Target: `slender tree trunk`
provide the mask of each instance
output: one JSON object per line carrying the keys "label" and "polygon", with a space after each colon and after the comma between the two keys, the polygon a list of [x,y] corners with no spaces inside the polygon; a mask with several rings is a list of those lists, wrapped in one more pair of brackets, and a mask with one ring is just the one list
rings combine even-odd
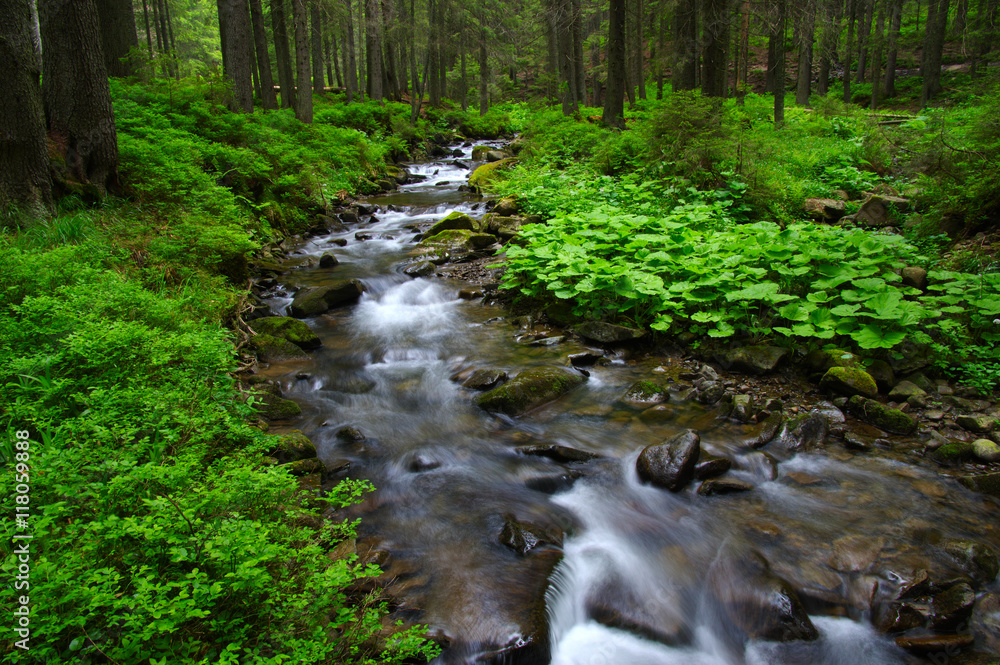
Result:
{"label": "slender tree trunk", "polygon": [[876,27],[873,42],[873,54],[871,65],[872,93],[870,107],[873,111],[880,105],[882,98],[882,75],[881,71],[883,52],[885,41],[884,33],[885,31],[885,7],[879,2],[877,9],[877,14]]}
{"label": "slender tree trunk", "polygon": [[388,96],[394,101],[400,99],[399,84],[396,69],[396,48],[394,32],[391,28],[394,22],[388,3],[384,0],[380,0],[381,6],[382,25],[380,27],[383,41],[386,45],[384,49],[385,55],[383,61],[384,77]]}
{"label": "slender tree trunk", "polygon": [[352,8],[353,0],[347,0],[346,4],[347,10],[347,23],[346,30],[347,38],[345,72],[347,92],[347,102],[352,102],[355,94],[360,91],[357,75],[357,66],[355,50],[354,25]]}
{"label": "slender tree trunk", "polygon": [[327,72],[332,85],[335,80],[336,87],[343,87],[343,82],[341,74],[338,53],[338,48],[336,36],[336,30],[331,29],[325,39],[325,46],[327,66],[328,70]]}
{"label": "slender tree trunk", "polygon": [[968,0],[958,0],[956,17],[953,26],[953,33],[962,40],[964,46],[966,42],[966,37],[965,33],[967,25],[967,20],[969,9]]}
{"label": "slender tree trunk", "polygon": [[423,90],[417,67],[416,42],[416,23],[415,0],[410,0],[409,26],[408,33],[410,44],[409,53],[412,84],[411,99],[411,125],[415,125],[419,116],[419,112],[422,101],[422,94]]}
{"label": "slender tree trunk", "polygon": [[787,0],[777,0],[777,18],[776,33],[779,37],[781,46],[775,68],[774,118],[775,126],[780,128],[784,123],[785,89],[785,57],[783,44],[786,31],[787,15]]}
{"label": "slender tree trunk", "polygon": [[438,75],[439,70],[438,63],[439,59],[438,36],[440,29],[438,23],[438,4],[436,0],[428,0],[429,24],[428,62],[429,72],[429,78],[427,85],[429,98],[428,102],[431,107],[438,107],[441,102],[440,82]]}
{"label": "slender tree trunk", "polygon": [[675,55],[672,76],[673,90],[693,90],[696,86],[697,54],[697,26],[698,4],[695,0],[679,0],[676,8],[675,21]]}
{"label": "slender tree trunk", "polygon": [[318,0],[308,0],[310,19],[311,56],[312,90],[318,94],[323,93],[325,88],[322,40],[322,25]]}
{"label": "slender tree trunk", "polygon": [[366,24],[366,41],[368,56],[368,67],[369,95],[370,99],[380,101],[384,100],[383,83],[383,73],[380,11],[376,0],[366,0],[365,10]]}
{"label": "slender tree trunk", "polygon": [[97,12],[92,0],[65,2],[58,0],[41,0],[38,5],[42,47],[42,92],[49,139],[64,159],[67,169],[80,183],[91,183],[102,196],[107,192],[115,193],[119,190],[117,138],[106,68],[101,50]]}
{"label": "slender tree trunk", "polygon": [[98,0],[97,7],[101,33],[101,44],[104,55],[106,68],[110,76],[117,77],[133,76],[137,74],[135,63],[128,58],[131,50],[139,48],[133,6],[131,0]]}
{"label": "slender tree trunk", "polygon": [[[151,0],[153,9],[153,25],[156,37],[156,52],[162,56],[166,51],[164,44],[164,35],[160,27],[160,17],[159,0]],[[223,68],[225,69],[226,65],[225,60],[225,50],[223,50]],[[223,0],[218,0],[218,3],[221,9]],[[220,12],[220,23],[222,21]],[[220,25],[220,34],[221,32],[221,23]],[[161,69],[164,67],[161,63]]]}
{"label": "slender tree trunk", "polygon": [[[172,56],[170,49],[169,34],[167,24],[165,0],[154,0],[159,6],[158,16],[159,16],[158,32],[162,32],[162,39],[163,47],[160,53]],[[174,63],[168,61],[164,65],[164,69],[165,75],[172,75]]]}
{"label": "slender tree trunk", "polygon": [[634,71],[634,81],[637,91],[637,97],[644,100],[647,99],[645,80],[645,68],[644,27],[645,29],[644,14],[644,0],[636,0],[635,40]]}
{"label": "slender tree trunk", "polygon": [[587,97],[585,63],[583,47],[583,20],[580,0],[571,0],[573,23],[573,52],[574,70],[576,74],[576,104],[585,106]]}
{"label": "slender tree trunk", "polygon": [[479,106],[480,116],[486,115],[489,110],[489,97],[488,93],[489,77],[488,53],[487,49],[488,41],[488,35],[485,27],[481,27],[480,32],[479,55],[480,80],[479,89]]}
{"label": "slender tree trunk", "polygon": [[657,71],[656,78],[657,90],[656,99],[661,101],[663,97],[664,87],[666,56],[667,30],[667,0],[660,0],[659,7],[659,15],[657,23],[657,45],[655,62]]}
{"label": "slender tree trunk", "polygon": [[727,50],[729,39],[729,23],[728,0],[703,0],[703,31],[705,43],[703,59],[702,93],[709,97],[725,97],[727,86]]}
{"label": "slender tree trunk", "polygon": [[738,57],[736,69],[738,103],[743,106],[745,96],[749,89],[749,44],[750,0],[741,0],[740,18],[741,18],[738,52]]}
{"label": "slender tree trunk", "polygon": [[829,86],[831,63],[837,56],[837,45],[841,28],[843,4],[840,0],[823,0],[823,13],[824,19],[821,26],[820,51],[820,66],[817,87],[817,93],[825,97],[829,91]]}
{"label": "slender tree trunk", "polygon": [[13,214],[26,225],[35,219],[49,216],[53,211],[52,183],[50,177],[42,93],[39,83],[41,67],[35,45],[31,0],[10,0],[0,3],[0,60],[4,65],[0,70],[0,84],[4,92],[0,99],[0,167],[0,219]]}
{"label": "slender tree trunk", "polygon": [[802,8],[803,13],[800,34],[796,97],[796,104],[800,106],[808,106],[811,89],[812,61],[815,25],[815,9],[811,3]]}
{"label": "slender tree trunk", "polygon": [[591,45],[590,57],[591,63],[591,82],[592,96],[590,106],[599,106],[601,103],[601,96],[600,92],[601,86],[598,71],[600,64],[600,48],[598,40],[592,40]]}
{"label": "slender tree trunk", "polygon": [[466,55],[466,31],[463,29],[460,39],[460,97],[461,107],[463,111],[467,111],[468,107],[468,79]]}
{"label": "slender tree trunk", "polygon": [[864,0],[865,2],[858,26],[858,62],[856,79],[859,83],[865,81],[866,77],[868,61],[868,52],[870,44],[870,34],[875,0]]}
{"label": "slender tree trunk", "polygon": [[608,70],[607,86],[602,119],[607,126],[624,129],[625,59],[625,15],[626,11],[625,0],[610,0],[610,17],[607,58]]}
{"label": "slender tree trunk", "polygon": [[261,91],[261,101],[264,109],[277,109],[277,100],[275,94],[270,62],[267,45],[267,37],[264,22],[263,8],[260,0],[250,0],[250,6],[258,74]]}
{"label": "slender tree trunk", "polygon": [[941,92],[941,65],[946,31],[949,6],[949,0],[931,0],[927,19],[922,64],[923,82],[920,106],[924,107],[935,96]]}
{"label": "slender tree trunk", "polygon": [[146,0],[143,0],[143,13],[146,32],[148,49],[150,59],[152,59],[154,54],[153,50],[151,29],[150,31],[149,13]]}
{"label": "slender tree trunk", "polygon": [[225,11],[225,17],[220,16],[220,24],[224,29],[224,37],[222,43],[226,65],[226,75],[232,87],[232,96],[229,106],[232,111],[251,113],[253,109],[252,62],[252,43],[249,7],[246,0],[223,0]]}
{"label": "slender tree trunk", "polygon": [[296,84],[297,91],[295,113],[297,119],[305,123],[312,123],[313,117],[313,103],[311,87],[310,54],[310,41],[308,25],[306,0],[292,0],[292,14],[294,30],[296,61]]}
{"label": "slender tree trunk", "polygon": [[269,0],[276,60],[281,97],[281,108],[293,108],[295,104],[294,80],[292,70],[292,59],[290,54],[285,7],[285,0]]}
{"label": "slender tree trunk", "polygon": [[895,86],[895,82],[897,55],[898,50],[897,43],[901,32],[902,18],[903,0],[892,0],[891,9],[891,25],[888,36],[888,51],[884,85],[884,97],[894,97],[896,93]]}
{"label": "slender tree trunk", "polygon": [[170,53],[172,60],[172,66],[175,78],[180,79],[179,64],[180,64],[177,59],[177,52],[170,9],[167,0],[164,0],[164,12],[166,17],[167,27],[170,44]]}
{"label": "slender tree trunk", "polygon": [[854,50],[854,33],[857,10],[857,2],[860,0],[847,0],[849,6],[848,13],[848,28],[847,41],[845,49],[844,77],[843,84],[843,100],[846,104],[851,102],[851,70],[852,58]]}
{"label": "slender tree trunk", "polygon": [[561,86],[562,109],[564,116],[568,116],[576,111],[576,74],[573,61],[572,30],[568,27],[572,24],[569,14],[569,4],[568,0],[563,0],[559,5],[558,24],[563,27],[559,32],[559,46],[560,68],[562,73]]}

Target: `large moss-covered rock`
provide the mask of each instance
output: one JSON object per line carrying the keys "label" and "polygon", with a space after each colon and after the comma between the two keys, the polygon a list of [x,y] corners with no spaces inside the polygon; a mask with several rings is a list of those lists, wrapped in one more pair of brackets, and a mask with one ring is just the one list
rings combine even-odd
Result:
{"label": "large moss-covered rock", "polygon": [[469,186],[478,191],[480,191],[489,185],[490,182],[497,176],[498,172],[505,168],[512,166],[517,160],[513,158],[507,158],[483,165],[477,168],[472,174],[469,179]]}
{"label": "large moss-covered rock", "polygon": [[765,374],[774,371],[788,355],[788,349],[771,346],[748,346],[734,349],[724,352],[719,358],[719,362],[732,370],[755,375]]}
{"label": "large moss-covered rock", "polygon": [[822,375],[832,367],[853,367],[861,369],[862,367],[861,359],[853,353],[840,349],[823,349],[812,351],[805,356],[804,363],[806,369],[812,374]]}
{"label": "large moss-covered rock", "polygon": [[578,372],[557,367],[539,367],[523,371],[505,384],[479,396],[475,399],[476,404],[487,411],[509,415],[518,415],[561,396],[584,382],[584,377]]}
{"label": "large moss-covered rock", "polygon": [[315,458],[317,454],[316,448],[312,441],[300,430],[293,430],[287,434],[278,437],[278,445],[273,456],[282,462],[292,462],[304,459]]}
{"label": "large moss-covered rock", "polygon": [[523,219],[519,217],[503,216],[493,213],[488,213],[483,220],[483,230],[488,233],[495,235],[501,240],[509,240],[518,234],[524,223]]}
{"label": "large moss-covered rock", "polygon": [[694,477],[694,472],[700,456],[700,436],[693,430],[687,430],[659,444],[653,444],[643,449],[636,462],[636,469],[640,479],[673,492],[677,492],[684,488]]}
{"label": "large moss-covered rock", "polygon": [[1000,573],[1000,560],[994,550],[989,546],[980,542],[963,539],[945,541],[942,545],[946,553],[955,560],[960,567],[963,574],[969,577],[977,587],[985,586],[993,582]]}
{"label": "large moss-covered rock", "polygon": [[820,388],[824,391],[846,396],[861,395],[868,397],[875,397],[878,392],[876,382],[872,376],[859,368],[849,367],[831,367],[824,375],[820,382]]}
{"label": "large moss-covered rock", "polygon": [[667,401],[670,398],[666,388],[652,381],[646,380],[635,382],[622,397],[622,401],[638,405],[646,405],[655,404]]}
{"label": "large moss-covered rock", "polygon": [[318,348],[323,344],[320,339],[307,324],[297,319],[289,317],[267,317],[254,320],[250,326],[259,334],[282,338],[303,349],[310,350]]}
{"label": "large moss-covered rock", "polygon": [[462,230],[479,231],[479,224],[468,215],[458,211],[454,211],[431,226],[424,235],[429,238],[447,230]]}
{"label": "large moss-covered rock", "polygon": [[942,464],[951,465],[959,464],[973,459],[973,447],[970,443],[958,441],[954,441],[940,446],[931,452],[931,457],[936,461]]}
{"label": "large moss-covered rock", "polygon": [[500,216],[509,216],[516,215],[519,211],[519,204],[516,196],[508,196],[498,201],[492,210],[492,212]]}
{"label": "large moss-covered rock", "polygon": [[599,321],[587,321],[575,327],[573,331],[587,339],[603,343],[611,343],[628,341],[638,339],[645,335],[647,331]]}
{"label": "large moss-covered rock", "polygon": [[986,433],[990,432],[995,428],[997,421],[994,417],[982,415],[959,415],[956,419],[956,424],[969,432],[978,433]]}
{"label": "large moss-covered rock", "polygon": [[418,251],[430,250],[437,253],[446,253],[461,250],[471,250],[480,249],[495,243],[495,238],[488,234],[482,234],[469,230],[459,229],[446,230],[432,236],[427,237],[418,244]]}
{"label": "large moss-covered rock", "polygon": [[364,292],[364,285],[356,279],[339,280],[326,286],[305,290],[295,297],[290,308],[293,316],[297,318],[305,318],[321,314],[335,307],[356,302]]}
{"label": "large moss-covered rock", "polygon": [[272,394],[266,394],[258,398],[258,406],[263,417],[269,420],[282,420],[291,418],[301,414],[301,409],[297,403],[291,400]]}
{"label": "large moss-covered rock", "polygon": [[1000,498],[1000,473],[989,473],[987,474],[963,476],[958,479],[961,484],[970,490],[981,493]]}
{"label": "large moss-covered rock", "polygon": [[488,152],[493,149],[491,146],[483,145],[473,146],[472,155],[472,159],[475,161],[485,161]]}
{"label": "large moss-covered rock", "polygon": [[251,343],[260,361],[268,363],[282,362],[292,360],[303,360],[308,358],[307,354],[299,347],[285,339],[265,334],[259,334],[252,338]]}
{"label": "large moss-covered rock", "polygon": [[874,400],[856,394],[847,402],[847,410],[852,416],[886,431],[901,434],[911,434],[916,431],[917,425],[916,420],[907,414],[896,409],[892,409]]}

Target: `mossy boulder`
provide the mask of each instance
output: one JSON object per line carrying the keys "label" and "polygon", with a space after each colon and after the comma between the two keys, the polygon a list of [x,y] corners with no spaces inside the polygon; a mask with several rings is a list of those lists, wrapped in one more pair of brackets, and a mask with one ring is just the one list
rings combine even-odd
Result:
{"label": "mossy boulder", "polygon": [[508,217],[517,214],[520,208],[517,198],[514,196],[508,196],[498,201],[491,211],[500,216]]}
{"label": "mossy boulder", "polygon": [[851,367],[863,369],[860,357],[848,351],[840,349],[824,349],[812,351],[806,355],[804,362],[806,369],[812,374],[823,374],[832,367]]}
{"label": "mossy boulder", "polygon": [[313,442],[299,430],[293,430],[287,434],[283,435],[278,438],[278,445],[273,456],[281,462],[292,462],[304,459],[315,458],[317,455],[317,450]]}
{"label": "mossy boulder", "polygon": [[286,339],[265,334],[259,334],[250,341],[260,361],[268,363],[280,362],[292,360],[303,360],[308,358],[307,354],[299,347]]}
{"label": "mossy boulder", "polygon": [[261,415],[268,420],[282,420],[292,418],[301,414],[301,409],[297,403],[291,400],[272,394],[265,394],[258,397],[257,403],[260,410]]}
{"label": "mossy boulder", "polygon": [[524,223],[523,219],[519,217],[507,216],[501,216],[495,213],[488,213],[483,220],[483,231],[492,234],[505,241],[511,239],[519,233]]}
{"label": "mossy boulder", "polygon": [[982,415],[959,415],[956,419],[956,424],[969,432],[978,433],[990,433],[996,426],[997,421],[994,417]]}
{"label": "mossy boulder", "polygon": [[472,159],[475,161],[485,161],[487,153],[493,149],[491,146],[483,145],[473,146],[472,155]]}
{"label": "mossy boulder", "polygon": [[436,270],[436,266],[431,261],[419,261],[408,266],[403,269],[403,273],[406,275],[414,278],[425,277],[435,274]]}
{"label": "mossy boulder", "polygon": [[972,444],[966,442],[954,441],[940,446],[931,453],[931,457],[939,463],[948,465],[959,464],[963,463],[972,459],[974,454]]}
{"label": "mossy boulder", "polygon": [[320,339],[303,321],[289,317],[266,317],[252,321],[251,327],[261,335],[268,335],[286,340],[303,349],[310,350],[318,348],[323,345]]}
{"label": "mossy boulder", "polygon": [[305,318],[321,314],[335,307],[356,302],[364,292],[364,285],[356,279],[339,280],[326,286],[306,290],[295,297],[290,308],[293,316],[297,318]]}
{"label": "mossy boulder", "polygon": [[470,230],[460,229],[452,229],[443,231],[432,236],[427,237],[419,243],[418,250],[431,250],[436,253],[441,254],[461,250],[476,250],[485,248],[495,243],[495,239],[492,235],[479,233]]}
{"label": "mossy boulder", "polygon": [[643,380],[635,383],[628,389],[621,399],[625,402],[638,405],[647,405],[665,402],[669,399],[669,394],[665,388],[655,382],[647,380]]}
{"label": "mossy boulder", "polygon": [[789,355],[789,350],[784,348],[772,346],[765,346],[761,345],[736,348],[725,352],[719,358],[719,362],[735,371],[756,375],[773,372],[784,360]]}
{"label": "mossy boulder", "polygon": [[473,172],[469,178],[469,186],[475,190],[480,191],[487,187],[500,171],[513,165],[517,160],[513,158],[506,158],[480,166]]}
{"label": "mossy boulder", "polygon": [[967,488],[973,491],[1000,498],[1000,473],[990,473],[986,474],[964,476],[959,478],[959,482]]}
{"label": "mossy boulder", "polygon": [[577,372],[558,367],[538,367],[522,371],[507,383],[477,397],[475,401],[477,405],[489,412],[511,415],[518,415],[561,396],[584,382],[584,377]]}
{"label": "mossy boulder", "polygon": [[456,210],[434,224],[424,235],[428,238],[447,230],[462,230],[479,231],[479,224],[468,215],[457,211]]}
{"label": "mossy boulder", "polygon": [[977,460],[987,463],[995,463],[1000,462],[1000,445],[989,439],[978,439],[972,442],[973,449],[973,453]]}
{"label": "mossy boulder", "polygon": [[612,343],[629,341],[641,338],[646,334],[645,330],[632,328],[600,321],[587,321],[575,327],[574,332],[587,339],[603,343]]}
{"label": "mossy boulder", "polygon": [[916,431],[917,425],[916,420],[907,414],[896,409],[892,409],[874,400],[856,394],[848,400],[847,411],[856,418],[881,429],[885,431],[900,434],[911,434]]}
{"label": "mossy boulder", "polygon": [[305,476],[316,473],[321,474],[325,473],[326,469],[322,461],[314,457],[310,458],[302,459],[287,464],[286,467],[291,474],[297,476]]}
{"label": "mossy boulder", "polygon": [[831,367],[824,375],[820,382],[820,388],[825,391],[845,396],[862,395],[868,397],[875,397],[878,392],[877,384],[872,376],[859,368],[851,367]]}

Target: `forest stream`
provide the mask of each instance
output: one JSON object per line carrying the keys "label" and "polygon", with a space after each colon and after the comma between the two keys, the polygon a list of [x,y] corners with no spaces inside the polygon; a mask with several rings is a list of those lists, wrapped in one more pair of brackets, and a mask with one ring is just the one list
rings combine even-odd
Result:
{"label": "forest stream", "polygon": [[[894,450],[908,444],[892,436],[893,447],[861,452],[816,440],[791,444],[780,436],[759,451],[746,443],[757,430],[691,398],[688,381],[702,369],[693,361],[658,359],[631,361],[612,353],[580,372],[586,380],[567,394],[519,417],[490,414],[474,404],[479,392],[461,385],[476,369],[497,369],[511,376],[534,366],[569,367],[568,355],[595,350],[571,335],[537,338],[527,322],[478,299],[459,298],[472,285],[441,277],[411,278],[401,273],[416,245],[414,225],[440,219],[455,210],[480,219],[485,212],[482,197],[458,189],[468,179],[471,147],[460,158],[412,165],[410,171],[427,179],[370,200],[379,210],[347,231],[312,238],[298,249],[306,257],[335,254],[338,266],[297,268],[283,277],[287,285],[319,286],[336,279],[359,279],[366,289],[359,302],[305,320],[324,342],[307,361],[275,363],[261,371],[302,407],[302,415],[288,424],[310,436],[329,471],[371,480],[377,490],[349,514],[362,517],[358,535],[393,581],[388,591],[404,617],[424,624],[449,645],[438,661],[579,664],[878,664],[932,662],[949,653],[947,636],[972,621],[1000,621],[997,607],[973,610],[973,603],[995,598],[996,583],[977,553],[983,544],[1000,549],[994,504]],[[703,463],[722,457],[731,464],[718,494],[699,492],[697,480],[676,493],[641,481],[635,468],[642,448],[690,431],[698,433]],[[934,628],[923,654],[898,647],[892,631],[906,627],[906,613],[923,612]],[[655,409],[621,399],[636,381],[658,377],[672,387],[669,400]],[[286,313],[293,291],[289,287],[267,300],[276,313]],[[836,421],[841,412],[817,406],[817,418]]]}

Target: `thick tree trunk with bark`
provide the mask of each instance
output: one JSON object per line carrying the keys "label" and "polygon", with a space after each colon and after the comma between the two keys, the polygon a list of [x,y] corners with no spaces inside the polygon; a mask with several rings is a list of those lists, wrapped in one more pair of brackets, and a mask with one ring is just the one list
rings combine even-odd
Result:
{"label": "thick tree trunk with bark", "polygon": [[867,72],[868,62],[868,53],[870,45],[870,36],[873,12],[874,12],[874,0],[861,0],[864,2],[863,9],[859,17],[858,28],[858,62],[856,79],[859,83],[865,81]]}
{"label": "thick tree trunk with bark", "polygon": [[673,90],[690,90],[696,87],[697,52],[697,25],[698,5],[696,0],[679,0],[676,8],[674,37],[675,49],[672,77]]}
{"label": "thick tree trunk with bark", "polygon": [[608,70],[607,86],[602,118],[605,125],[617,128],[624,128],[625,61],[625,28],[626,0],[610,0],[610,17],[607,58]]}
{"label": "thick tree trunk with bark", "polygon": [[309,0],[311,48],[311,65],[313,90],[317,93],[323,93],[325,85],[324,78],[323,43],[322,24],[318,0]]}
{"label": "thick tree trunk with bark", "polygon": [[347,23],[346,32],[347,37],[345,71],[347,94],[347,101],[352,102],[355,94],[359,92],[359,84],[357,76],[357,64],[355,50],[355,45],[354,28],[352,6],[354,0],[346,0],[347,13],[346,18]]}
{"label": "thick tree trunk with bark", "polygon": [[847,0],[848,4],[848,25],[847,42],[845,48],[844,77],[843,84],[843,100],[846,104],[851,102],[851,67],[854,50],[854,33],[857,11],[857,2],[860,0]]}
{"label": "thick tree trunk with bark", "polygon": [[275,51],[281,95],[281,108],[295,108],[295,86],[293,74],[292,58],[290,53],[285,5],[285,0],[270,0],[270,4]]}
{"label": "thick tree trunk with bark", "polygon": [[154,54],[152,43],[152,35],[150,27],[148,6],[146,0],[143,0],[143,14],[147,39],[148,52],[151,60]]}
{"label": "thick tree trunk with bark", "polygon": [[896,67],[898,50],[897,43],[901,32],[902,18],[903,0],[892,0],[891,5],[890,26],[888,36],[888,52],[884,85],[884,97],[894,97],[896,93],[895,86]]}
{"label": "thick tree trunk with bark", "polygon": [[800,106],[808,106],[811,89],[812,66],[815,25],[815,9],[809,2],[802,10],[803,14],[801,18],[799,51],[797,75],[796,104]]}
{"label": "thick tree trunk with bark", "polygon": [[870,107],[873,110],[877,108],[881,102],[882,98],[882,76],[881,67],[883,54],[885,43],[885,8],[880,2],[877,8],[877,16],[875,32],[872,39],[873,45],[873,55],[870,67],[871,71],[872,86],[872,93]]}
{"label": "thick tree trunk with bark", "polygon": [[38,5],[43,57],[42,90],[49,138],[64,159],[68,170],[79,182],[92,184],[100,195],[119,191],[117,139],[107,74],[101,49],[97,13],[92,0],[65,2],[61,0],[41,0]]}
{"label": "thick tree trunk with bark", "polygon": [[841,26],[843,3],[839,0],[823,0],[823,20],[821,24],[819,75],[817,85],[817,93],[824,97],[829,91],[831,60],[835,60]]}
{"label": "thick tree trunk with bark", "polygon": [[705,43],[703,55],[703,66],[702,91],[705,96],[714,97],[725,97],[726,93],[727,55],[727,49],[729,41],[729,0],[703,0],[703,31]]}
{"label": "thick tree trunk with bark", "polygon": [[6,63],[0,70],[0,85],[5,93],[0,96],[0,173],[0,209],[27,224],[33,219],[48,216],[53,210],[41,88],[39,84],[40,64],[34,41],[30,3],[34,0],[8,0],[0,4],[0,62]]}
{"label": "thick tree trunk with bark", "polygon": [[305,123],[312,123],[313,117],[313,104],[311,86],[310,55],[310,45],[307,16],[306,0],[292,0],[292,10],[294,30],[296,61],[296,76],[297,90],[295,110],[296,118]]}
{"label": "thick tree trunk with bark", "polygon": [[929,11],[926,26],[922,64],[923,83],[920,106],[924,106],[935,96],[941,92],[941,69],[942,59],[950,0],[930,0]]}
{"label": "thick tree trunk with bark", "polygon": [[97,0],[97,7],[100,24],[102,49],[104,54],[106,68],[110,76],[117,77],[133,76],[137,74],[135,62],[129,59],[130,50],[139,48],[133,6],[131,0]]}
{"label": "thick tree trunk with bark", "polygon": [[583,20],[580,0],[571,0],[573,23],[572,27],[573,37],[573,53],[574,69],[576,76],[576,102],[580,105],[586,104],[587,95],[586,90],[586,81],[585,62],[583,48]]}
{"label": "thick tree trunk with bark", "polygon": [[232,87],[232,98],[229,105],[230,110],[249,113],[253,111],[252,62],[252,33],[250,22],[249,6],[246,0],[221,0],[226,12],[225,21],[220,15],[220,26],[225,32],[223,43],[226,65],[226,75]]}
{"label": "thick tree trunk with bark", "polygon": [[380,9],[378,5],[378,0],[367,0],[365,5],[367,58],[368,66],[368,89],[370,99],[380,101],[384,100],[383,81],[384,77],[382,55]]}
{"label": "thick tree trunk with bark", "polygon": [[261,0],[250,0],[250,7],[253,30],[257,69],[261,88],[261,100],[264,109],[276,109],[277,105],[268,51],[263,11]]}
{"label": "thick tree trunk with bark", "polygon": [[785,83],[785,57],[783,44],[786,31],[787,15],[787,0],[777,0],[777,18],[775,32],[780,38],[781,45],[775,67],[774,117],[775,126],[781,127],[784,121]]}

